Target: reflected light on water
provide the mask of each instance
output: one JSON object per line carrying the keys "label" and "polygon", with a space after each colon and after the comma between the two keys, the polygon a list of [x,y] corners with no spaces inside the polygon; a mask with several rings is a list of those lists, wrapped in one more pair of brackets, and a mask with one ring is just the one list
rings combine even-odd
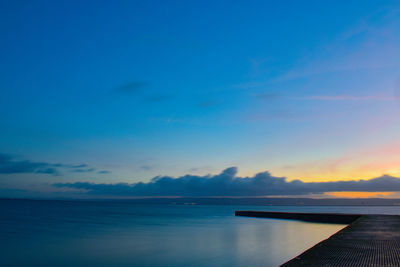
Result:
{"label": "reflected light on water", "polygon": [[345,225],[335,225],[257,218],[237,217],[233,215],[235,209],[266,209],[264,207],[201,206],[148,205],[134,205],[127,203],[119,203],[25,202],[1,204],[0,236],[3,241],[0,245],[3,256],[1,260],[3,265],[20,266],[189,266],[276,266],[294,257],[298,254],[341,229]]}

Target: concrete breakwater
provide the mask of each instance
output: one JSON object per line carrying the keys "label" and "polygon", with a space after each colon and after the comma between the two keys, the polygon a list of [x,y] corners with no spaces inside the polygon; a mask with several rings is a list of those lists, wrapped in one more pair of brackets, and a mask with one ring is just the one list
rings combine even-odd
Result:
{"label": "concrete breakwater", "polygon": [[298,220],[302,221],[324,223],[343,224],[347,224],[351,223],[363,215],[357,214],[348,214],[326,213],[304,213],[282,212],[275,212],[253,211],[235,211],[235,216],[259,217],[266,218],[285,219]]}

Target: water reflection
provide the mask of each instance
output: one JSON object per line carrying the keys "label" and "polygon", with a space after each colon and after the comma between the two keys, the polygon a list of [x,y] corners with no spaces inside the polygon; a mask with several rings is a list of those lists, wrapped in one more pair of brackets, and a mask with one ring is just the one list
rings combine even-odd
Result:
{"label": "water reflection", "polygon": [[[6,202],[0,201],[0,226],[1,250],[0,265],[19,266],[231,266],[276,266],[292,258],[308,248],[325,239],[345,226],[259,218],[234,217],[234,210],[239,209],[294,211],[334,212],[339,209],[343,212],[352,212],[358,207],[265,207],[193,206],[136,205],[127,203],[53,202]],[[398,207],[386,208],[386,212],[398,212]],[[375,208],[371,208],[371,213],[375,213]],[[385,208],[380,207],[380,211],[384,212]]]}

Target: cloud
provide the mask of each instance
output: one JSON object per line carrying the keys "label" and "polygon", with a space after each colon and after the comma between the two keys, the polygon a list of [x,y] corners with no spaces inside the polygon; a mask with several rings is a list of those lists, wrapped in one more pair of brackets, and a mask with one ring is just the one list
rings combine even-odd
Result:
{"label": "cloud", "polygon": [[52,174],[56,176],[59,176],[60,174],[57,169],[53,168],[46,168],[44,169],[39,169],[35,171],[35,173],[50,174]]}
{"label": "cloud", "polygon": [[144,101],[151,103],[157,103],[166,101],[171,98],[173,97],[173,95],[168,93],[160,93],[156,92],[150,93],[152,92],[146,92],[142,89],[149,86],[150,85],[146,82],[139,81],[135,81],[133,82],[127,83],[114,88],[113,92],[120,95],[133,95],[138,97]]}
{"label": "cloud", "polygon": [[188,169],[187,171],[192,173],[195,172],[204,172],[212,170],[213,168],[209,166],[202,166],[198,167],[193,167]]}
{"label": "cloud", "polygon": [[0,153],[0,174],[4,174],[27,173],[42,173],[49,174],[58,175],[57,169],[51,164],[43,162],[35,162],[27,160],[17,160],[12,156],[4,153]]}
{"label": "cloud", "polygon": [[[14,156],[4,153],[0,153],[0,174],[9,174],[28,173],[32,173],[49,174],[57,176],[61,175],[59,169],[61,168],[70,170],[71,172],[82,173],[87,172],[91,172],[95,171],[95,168],[91,168],[86,164],[75,164],[77,165],[57,163],[56,164],[44,162],[38,162],[27,160],[21,160]],[[101,171],[97,173],[110,173],[106,170]]]}
{"label": "cloud", "polygon": [[76,169],[72,170],[72,172],[81,173],[87,172],[91,172],[95,171],[95,168],[88,168],[86,169]]}
{"label": "cloud", "polygon": [[101,170],[96,173],[103,174],[107,174],[111,173],[111,171],[105,170]]}
{"label": "cloud", "polygon": [[396,96],[362,96],[342,95],[333,96],[325,95],[321,95],[317,96],[307,96],[298,98],[298,99],[309,100],[316,100],[337,101],[366,101],[370,100],[377,101],[391,101],[400,100],[400,97]]}
{"label": "cloud", "polygon": [[143,87],[147,86],[147,83],[139,81],[135,81],[133,82],[127,83],[120,86],[116,87],[114,91],[118,93],[130,93],[128,94],[139,92]]}
{"label": "cloud", "polygon": [[146,98],[147,101],[153,103],[162,102],[167,100],[172,97],[170,96],[172,95],[166,94],[154,94]]}
{"label": "cloud", "polygon": [[[79,164],[77,165],[68,165],[68,167],[73,168],[84,168],[89,166],[86,164]],[[62,165],[65,166],[67,165]]]}
{"label": "cloud", "polygon": [[105,184],[98,184],[86,182],[64,183],[55,183],[54,186],[60,188],[70,188],[82,190],[87,190],[87,194],[98,195],[123,196],[260,196],[320,194],[328,192],[341,192],[345,191],[360,192],[387,192],[400,191],[400,179],[386,175],[369,180],[326,182],[303,182],[299,180],[287,181],[285,177],[274,177],[268,172],[262,172],[257,174],[252,177],[237,177],[237,167],[226,168],[221,174],[201,176],[187,175],[176,178],[165,176],[157,176],[147,183],[140,182],[131,184],[127,183]]}
{"label": "cloud", "polygon": [[151,170],[155,167],[148,165],[142,165],[141,164],[140,169],[147,171]]}
{"label": "cloud", "polygon": [[218,102],[216,101],[210,100],[208,101],[204,101],[197,104],[197,107],[203,108],[207,108],[214,107],[218,105]]}
{"label": "cloud", "polygon": [[335,74],[352,72],[357,71],[363,71],[386,70],[391,69],[395,71],[399,68],[400,52],[399,46],[400,42],[400,21],[399,17],[400,10],[398,7],[386,6],[380,10],[373,12],[369,15],[362,18],[339,34],[316,47],[317,49],[310,50],[298,59],[298,63],[293,64],[291,68],[277,78],[274,82],[286,81],[294,79],[310,77],[329,74]]}

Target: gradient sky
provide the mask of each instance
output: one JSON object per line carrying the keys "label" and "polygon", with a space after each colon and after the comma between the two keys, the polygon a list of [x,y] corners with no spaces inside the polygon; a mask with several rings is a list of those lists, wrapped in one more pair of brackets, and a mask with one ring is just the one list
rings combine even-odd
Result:
{"label": "gradient sky", "polygon": [[44,195],[57,190],[52,184],[83,182],[95,183],[148,182],[153,176],[164,175],[171,176],[216,174],[229,167],[236,166],[240,176],[249,176],[266,171],[277,177],[310,182],[368,179],[387,175],[400,177],[400,1],[46,1],[24,1],[6,0],[0,2],[0,173],[0,196],[24,190]]}

